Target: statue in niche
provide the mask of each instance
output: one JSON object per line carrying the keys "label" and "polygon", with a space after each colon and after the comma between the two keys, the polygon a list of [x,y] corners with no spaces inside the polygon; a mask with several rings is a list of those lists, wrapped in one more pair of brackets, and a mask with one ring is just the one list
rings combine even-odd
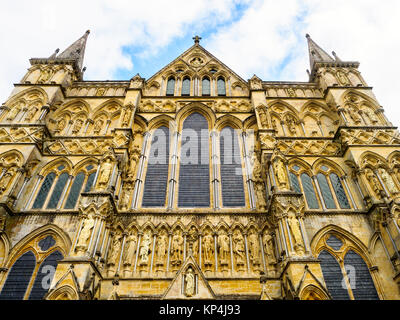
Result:
{"label": "statue in niche", "polygon": [[81,130],[84,122],[82,121],[84,120],[79,119],[77,121],[76,119],[72,132],[74,134],[78,134]]}
{"label": "statue in niche", "polygon": [[300,227],[300,223],[298,219],[295,215],[294,213],[289,213],[288,220],[289,227],[292,240],[293,240],[294,249],[297,254],[301,255],[305,253],[303,242],[303,240]]}
{"label": "statue in niche", "polygon": [[96,93],[96,96],[104,96],[106,91],[106,89],[104,88],[99,88]]}
{"label": "statue in niche", "polygon": [[249,236],[248,240],[249,246],[250,259],[254,267],[255,266],[259,266],[260,264],[260,248],[259,239],[256,233],[253,231]]}
{"label": "statue in niche", "polygon": [[149,255],[151,251],[150,247],[151,245],[151,237],[150,232],[146,232],[143,236],[143,238],[140,245],[140,249],[139,253],[140,257],[140,265],[147,265],[149,261]]}
{"label": "statue in niche", "polygon": [[204,261],[204,265],[209,267],[213,265],[214,255],[214,243],[212,235],[211,236],[210,232],[207,232],[203,239],[203,243]]}
{"label": "statue in niche", "polygon": [[87,217],[83,221],[83,225],[78,241],[77,246],[76,246],[78,250],[83,251],[87,249],[87,246],[93,230],[95,222],[93,217],[91,213],[89,213]]}
{"label": "statue in niche", "polygon": [[268,262],[270,265],[278,263],[277,262],[275,255],[275,242],[273,236],[266,232],[264,235],[263,239],[264,249],[265,254],[267,257]]}
{"label": "statue in niche", "polygon": [[109,258],[108,261],[108,265],[117,265],[119,256],[122,238],[121,234],[117,233],[114,237],[110,249],[111,249],[111,253]]}
{"label": "statue in niche", "polygon": [[156,246],[156,253],[157,251],[156,260],[156,265],[159,266],[164,266],[165,257],[167,253],[167,238],[166,231],[162,231],[160,235],[158,236]]}
{"label": "statue in niche", "polygon": [[277,120],[276,119],[272,119],[272,127],[276,132],[277,134],[279,132],[277,124]]}
{"label": "statue in niche", "polygon": [[296,97],[296,93],[294,89],[292,88],[288,88],[287,90],[289,97]]}
{"label": "statue in niche", "polygon": [[262,180],[262,167],[257,155],[256,152],[253,152],[252,156],[253,174],[253,178],[255,181]]}
{"label": "statue in niche", "polygon": [[177,266],[181,265],[183,256],[183,243],[184,241],[180,231],[177,230],[175,234],[173,235],[171,247],[171,262],[172,266]]}
{"label": "statue in niche", "polygon": [[39,69],[41,70],[41,74],[37,82],[40,83],[47,83],[50,79],[54,71],[47,67],[46,67]]}
{"label": "statue in niche", "polygon": [[361,124],[362,120],[359,114],[358,115],[358,110],[354,107],[353,106],[349,106],[347,110],[348,113],[353,122],[353,123],[357,124]]}
{"label": "statue in niche", "polygon": [[363,110],[364,112],[367,116],[371,124],[372,125],[376,125],[379,121],[376,115],[369,107],[365,107]]}
{"label": "statue in niche", "polygon": [[193,254],[194,257],[197,261],[199,249],[198,240],[198,234],[196,228],[193,226],[192,226],[189,231],[188,236],[188,244],[192,243],[193,247],[192,246]]}
{"label": "statue in niche", "polygon": [[32,107],[31,108],[27,114],[25,118],[25,121],[31,121],[34,117],[36,114],[38,110],[38,108],[34,106]]}
{"label": "statue in niche", "polygon": [[262,211],[266,210],[267,205],[266,200],[265,184],[264,183],[262,180],[259,180],[254,183],[255,190],[257,201],[257,208]]}
{"label": "statue in niche", "polygon": [[296,121],[292,116],[287,116],[286,119],[286,124],[289,131],[289,132],[292,136],[297,134]]}
{"label": "statue in niche", "polygon": [[96,134],[99,134],[104,124],[104,121],[101,119],[97,119],[99,120],[96,120],[93,131],[95,135]]}
{"label": "statue in niche", "polygon": [[349,80],[345,74],[344,72],[339,70],[337,73],[337,76],[339,81],[343,86],[347,86],[350,85],[350,81]]}
{"label": "statue in niche", "polygon": [[128,210],[129,202],[130,198],[132,194],[133,186],[131,182],[125,182],[120,196],[120,206],[121,210]]}
{"label": "statue in niche", "polygon": [[184,292],[186,297],[191,297],[195,295],[196,288],[195,287],[195,275],[193,271],[192,267],[189,267],[184,277],[184,284],[185,288]]}
{"label": "statue in niche", "polygon": [[127,107],[125,110],[123,119],[122,124],[123,127],[129,126],[130,121],[131,119],[132,111],[130,107]]}
{"label": "statue in niche", "polygon": [[239,268],[245,264],[245,248],[244,239],[240,231],[236,230],[234,233],[233,238],[233,251],[235,258],[236,264]]}
{"label": "statue in niche", "polygon": [[229,264],[230,245],[230,241],[229,237],[226,233],[225,231],[222,231],[220,235],[218,237],[218,243],[220,262],[221,266],[228,266]]}
{"label": "statue in niche", "polygon": [[140,159],[141,154],[140,147],[136,145],[134,145],[131,152],[130,162],[128,170],[128,174],[127,172],[129,178],[134,179],[138,163]]}
{"label": "statue in niche", "polygon": [[108,186],[110,178],[112,173],[113,165],[110,158],[107,158],[102,164],[100,170],[98,184],[101,187],[105,188]]}
{"label": "statue in niche", "polygon": [[395,194],[399,193],[398,192],[398,190],[392,178],[384,168],[379,168],[378,171],[379,174],[386,186],[390,193]]}
{"label": "statue in niche", "polygon": [[279,189],[288,189],[288,184],[287,171],[282,159],[278,158],[274,161],[273,167]]}
{"label": "statue in niche", "polygon": [[14,177],[17,169],[15,168],[17,167],[12,167],[5,173],[0,181],[0,194],[3,194],[7,189],[7,188]]}
{"label": "statue in niche", "polygon": [[66,120],[63,118],[62,118],[58,120],[56,127],[56,130],[59,134],[66,126]]}
{"label": "statue in niche", "polygon": [[135,233],[131,233],[127,238],[124,250],[124,256],[123,261],[124,259],[124,265],[132,265],[133,261],[136,251],[137,241],[137,237]]}
{"label": "statue in niche", "polygon": [[260,106],[258,109],[259,113],[260,121],[263,128],[268,127],[268,122],[266,113],[265,108]]}
{"label": "statue in niche", "polygon": [[19,105],[15,105],[9,113],[8,112],[7,119],[9,121],[13,121],[15,119],[22,109],[23,102],[22,104],[22,101]]}
{"label": "statue in niche", "polygon": [[366,177],[371,187],[377,196],[378,196],[380,199],[382,194],[383,188],[380,182],[374,173],[371,169],[366,169],[365,172]]}

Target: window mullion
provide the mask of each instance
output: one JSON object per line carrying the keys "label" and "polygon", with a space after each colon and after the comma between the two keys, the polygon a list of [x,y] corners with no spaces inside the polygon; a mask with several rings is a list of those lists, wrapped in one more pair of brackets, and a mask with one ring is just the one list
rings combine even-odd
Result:
{"label": "window mullion", "polygon": [[339,264],[343,275],[343,279],[342,284],[343,286],[343,281],[345,282],[349,296],[351,300],[355,300],[353,292],[351,286],[350,281],[347,274],[344,264],[344,261],[342,260],[338,262],[340,263]]}

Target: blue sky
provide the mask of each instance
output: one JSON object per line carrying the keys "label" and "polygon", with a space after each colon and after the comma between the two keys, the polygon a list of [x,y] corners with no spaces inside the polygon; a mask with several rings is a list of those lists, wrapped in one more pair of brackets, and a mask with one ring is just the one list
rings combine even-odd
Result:
{"label": "blue sky", "polygon": [[29,57],[49,57],[56,48],[64,49],[83,34],[87,29],[91,30],[84,63],[87,68],[85,80],[127,80],[138,73],[147,79],[193,45],[192,37],[197,34],[203,38],[200,44],[246,80],[255,74],[264,80],[308,81],[306,71],[309,65],[305,34],[309,33],[316,42],[329,53],[333,50],[344,60],[361,61],[360,69],[368,84],[372,86],[378,99],[395,125],[400,125],[400,110],[397,106],[400,83],[397,79],[400,68],[400,61],[397,57],[400,50],[400,37],[396,34],[400,27],[400,0],[338,0],[334,1],[312,0],[154,0],[150,3],[142,0],[90,0],[84,1],[70,0],[68,6],[52,0],[42,0],[38,2],[21,0],[17,1],[3,1],[0,13],[0,37],[4,45],[0,53],[0,102],[4,102],[12,91],[13,83],[18,83],[29,67]]}

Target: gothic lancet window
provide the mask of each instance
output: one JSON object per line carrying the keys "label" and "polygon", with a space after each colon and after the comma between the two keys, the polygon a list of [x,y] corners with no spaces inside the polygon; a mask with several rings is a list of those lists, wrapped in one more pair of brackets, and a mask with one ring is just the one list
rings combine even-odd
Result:
{"label": "gothic lancet window", "polygon": [[88,177],[84,191],[85,192],[90,192],[91,189],[93,185],[95,177],[96,177],[96,173],[94,172],[95,173],[91,173]]}
{"label": "gothic lancet window", "polygon": [[85,174],[84,172],[80,172],[75,178],[71,188],[64,208],[67,209],[71,209],[75,208],[78,199],[85,179]]}
{"label": "gothic lancet window", "polygon": [[206,78],[203,78],[202,83],[202,95],[205,96],[210,96],[211,92],[210,79],[208,77],[204,77]]}
{"label": "gothic lancet window", "polygon": [[219,76],[217,83],[217,88],[219,97],[220,96],[226,96],[226,84],[224,78],[220,77]]}
{"label": "gothic lancet window", "polygon": [[56,175],[53,171],[52,173],[48,174],[43,182],[40,190],[33,205],[32,209],[41,209],[43,206],[45,202],[49,192],[53,184],[56,177]]}
{"label": "gothic lancet window", "polygon": [[36,265],[36,259],[32,251],[28,251],[17,260],[14,264],[10,270],[5,283],[2,290],[0,294],[0,300],[23,300],[30,281]]}
{"label": "gothic lancet window", "polygon": [[289,171],[290,180],[293,187],[294,191],[298,193],[302,193],[300,185],[297,177],[294,173],[290,172]]}
{"label": "gothic lancet window", "polygon": [[307,203],[309,209],[319,209],[319,205],[315,191],[312,180],[308,174],[304,173],[301,176],[301,180],[303,187]]}
{"label": "gothic lancet window", "polygon": [[191,82],[189,77],[185,77],[183,80],[182,85],[182,90],[181,95],[184,96],[190,96],[190,86]]}
{"label": "gothic lancet window", "polygon": [[168,178],[169,166],[169,149],[170,145],[169,128],[163,126],[154,131],[148,163],[142,203],[142,207],[165,207]]}
{"label": "gothic lancet window", "polygon": [[175,79],[172,77],[168,79],[167,86],[166,95],[169,96],[174,96],[175,92]]}
{"label": "gothic lancet window", "polygon": [[69,177],[68,173],[63,173],[59,177],[49,201],[47,207],[47,209],[56,209],[59,202],[62,194],[67,182]]}
{"label": "gothic lancet window", "polygon": [[335,192],[338,202],[342,210],[343,209],[351,209],[350,204],[346,195],[346,193],[341,182],[339,177],[334,173],[331,173],[330,176],[331,183]]}
{"label": "gothic lancet window", "polygon": [[182,141],[180,162],[179,183],[178,206],[187,208],[196,207],[210,207],[210,188],[209,147],[209,130],[208,123],[204,116],[198,113],[194,113],[187,117],[183,124],[183,128],[181,136]]}
{"label": "gothic lancet window", "polygon": [[323,198],[327,209],[336,209],[336,205],[334,201],[333,196],[326,177],[324,174],[320,173],[317,176],[317,178],[319,185],[321,189],[322,196]]}
{"label": "gothic lancet window", "polygon": [[243,180],[242,164],[238,136],[234,129],[230,127],[225,127],[220,134],[220,163],[222,194],[223,207],[245,207],[245,200]]}

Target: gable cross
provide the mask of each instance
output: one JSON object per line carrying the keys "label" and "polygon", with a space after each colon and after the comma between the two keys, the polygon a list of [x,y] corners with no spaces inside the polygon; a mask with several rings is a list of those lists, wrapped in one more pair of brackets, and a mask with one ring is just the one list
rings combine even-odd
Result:
{"label": "gable cross", "polygon": [[202,38],[196,35],[193,39],[195,43],[195,44],[199,44],[201,39],[202,39]]}

